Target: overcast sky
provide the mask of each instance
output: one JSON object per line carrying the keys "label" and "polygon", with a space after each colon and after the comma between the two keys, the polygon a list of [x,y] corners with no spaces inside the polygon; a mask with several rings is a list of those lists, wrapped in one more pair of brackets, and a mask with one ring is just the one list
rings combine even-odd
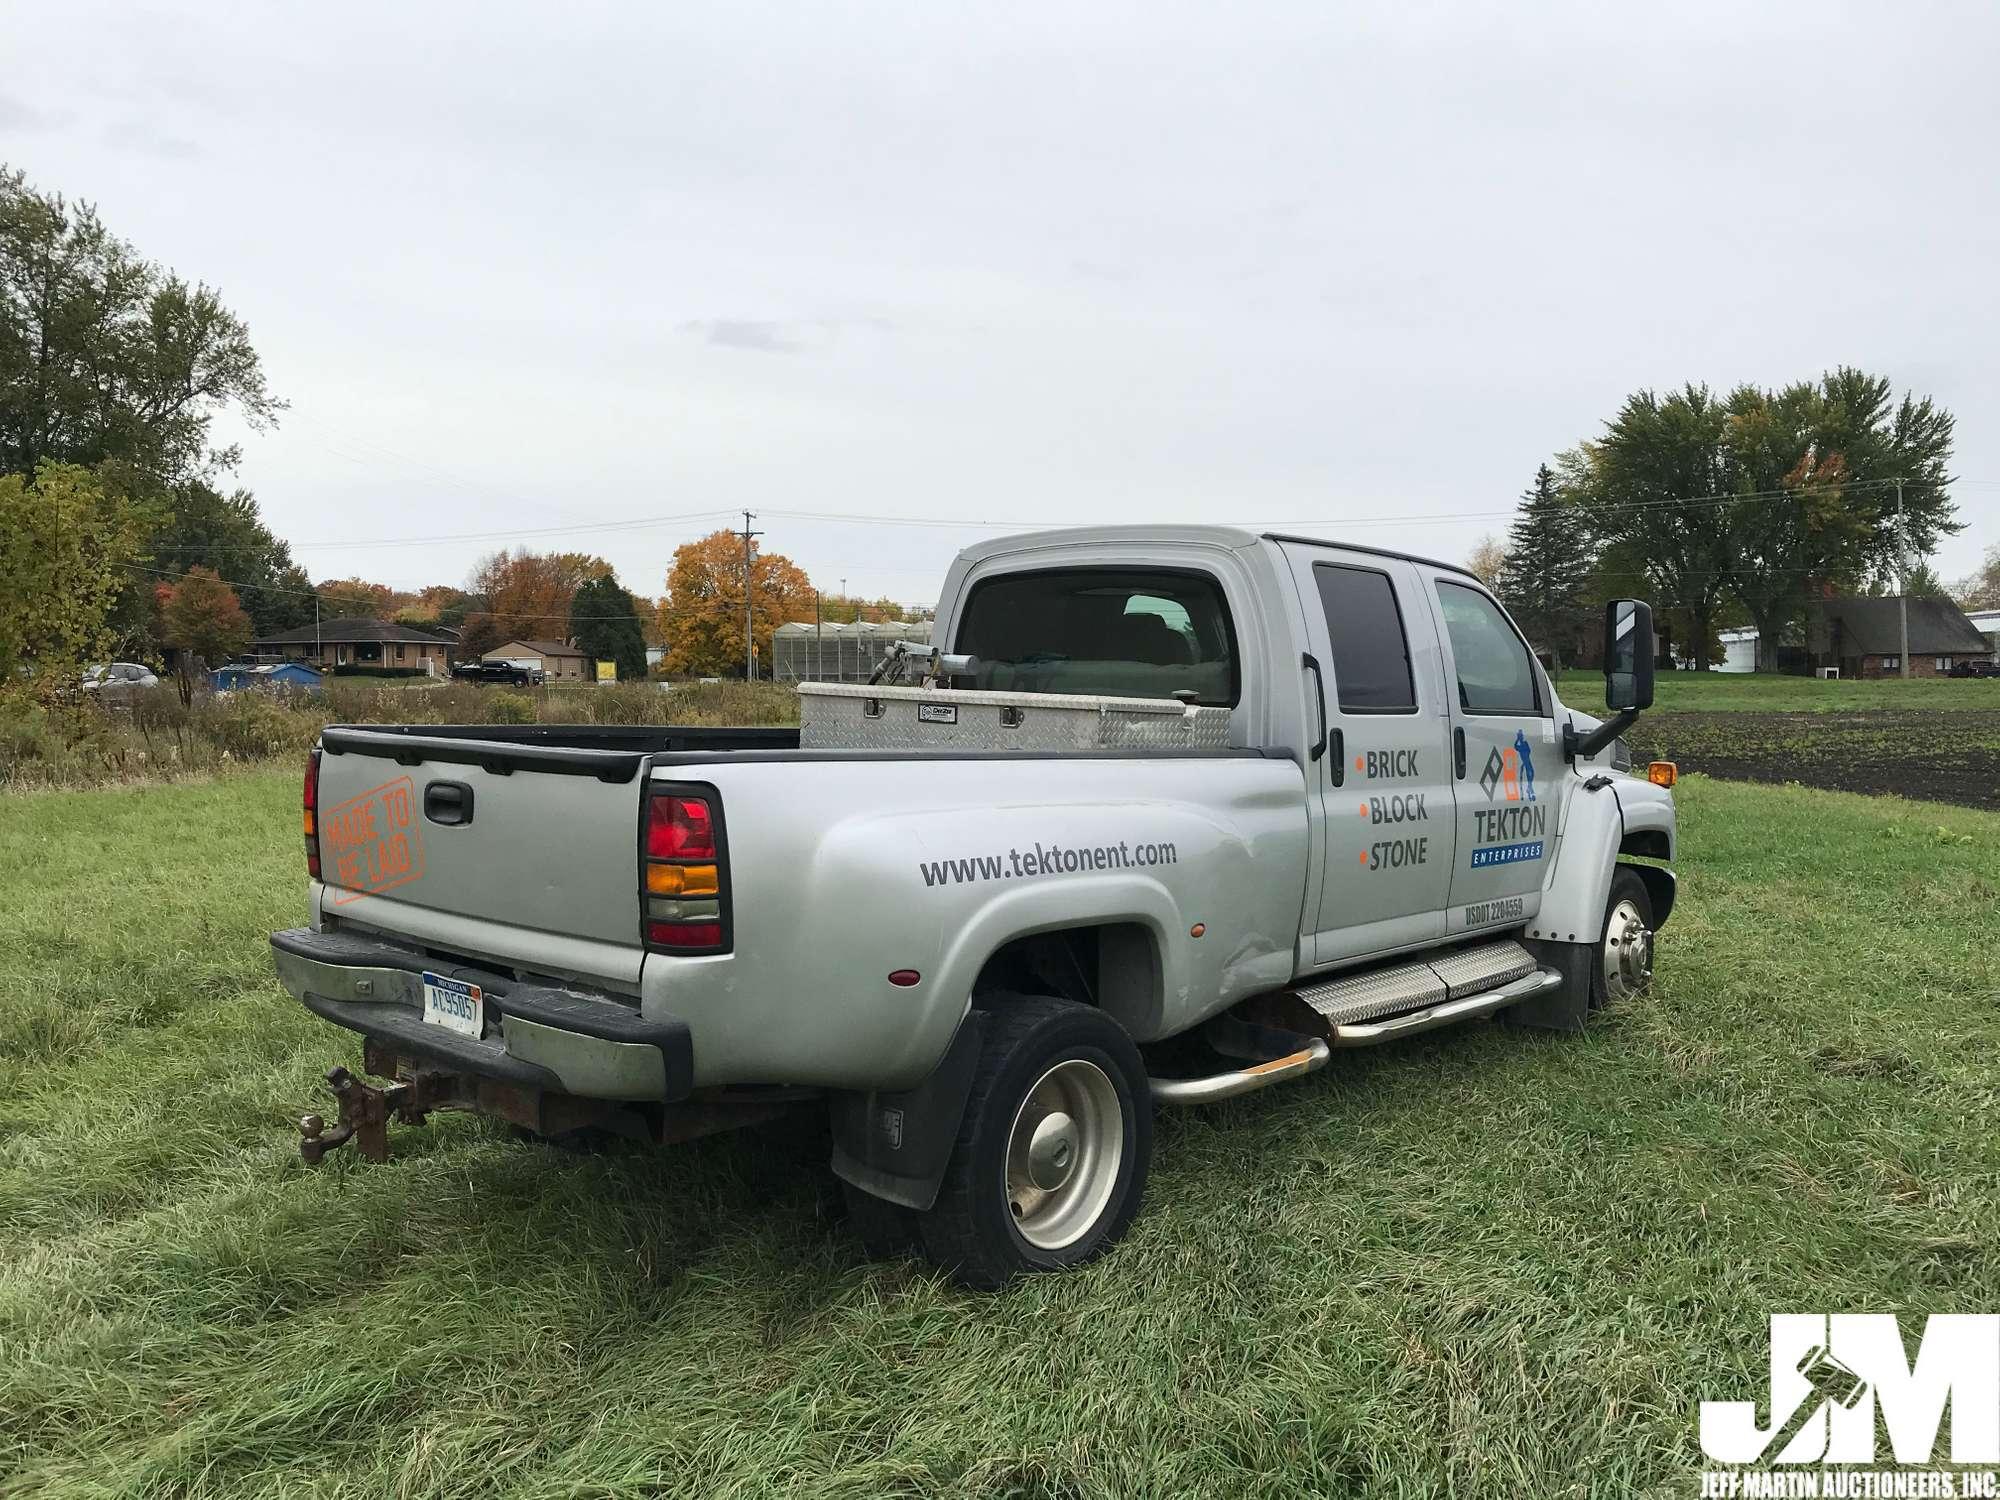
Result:
{"label": "overcast sky", "polygon": [[[223,289],[291,407],[278,431],[248,436],[241,476],[316,578],[357,573],[399,586],[464,581],[478,553],[511,541],[602,552],[632,589],[657,594],[672,549],[742,510],[825,588],[929,602],[953,551],[991,530],[1092,521],[1280,522],[1457,559],[1505,517],[1540,459],[1590,435],[1635,387],[1784,381],[1849,361],[1934,397],[1957,414],[1962,534],[1936,560],[1950,578],[2000,538],[1999,8],[1989,5],[1161,5],[407,5],[133,7],[68,0],[0,8],[0,154],[41,186],[88,199],[145,254]],[[988,527],[802,519],[805,512]],[[705,512],[621,531],[568,529]]]}

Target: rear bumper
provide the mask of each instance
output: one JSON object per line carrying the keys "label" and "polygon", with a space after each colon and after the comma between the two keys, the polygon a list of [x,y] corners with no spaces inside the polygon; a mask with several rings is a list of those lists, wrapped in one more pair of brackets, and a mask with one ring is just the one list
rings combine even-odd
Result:
{"label": "rear bumper", "polygon": [[[686,1098],[693,1088],[692,1036],[686,1023],[675,1018],[643,1017],[630,1004],[611,998],[521,981],[371,938],[293,928],[271,935],[275,966],[284,988],[320,1017],[450,1070],[528,1087],[606,1100],[671,1102]],[[486,997],[486,1035],[476,1040],[424,1022],[422,974],[427,971],[480,985]]]}

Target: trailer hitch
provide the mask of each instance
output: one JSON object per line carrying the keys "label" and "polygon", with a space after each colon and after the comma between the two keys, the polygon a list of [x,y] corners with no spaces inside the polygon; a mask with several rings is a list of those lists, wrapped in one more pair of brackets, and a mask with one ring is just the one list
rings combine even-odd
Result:
{"label": "trailer hitch", "polygon": [[337,1123],[329,1127],[318,1114],[307,1114],[299,1120],[301,1158],[309,1165],[319,1164],[327,1153],[354,1139],[362,1158],[372,1163],[386,1162],[389,1156],[387,1126],[392,1117],[405,1124],[422,1125],[427,1110],[420,1079],[396,1082],[380,1089],[354,1076],[345,1067],[335,1066],[324,1076],[338,1103]]}

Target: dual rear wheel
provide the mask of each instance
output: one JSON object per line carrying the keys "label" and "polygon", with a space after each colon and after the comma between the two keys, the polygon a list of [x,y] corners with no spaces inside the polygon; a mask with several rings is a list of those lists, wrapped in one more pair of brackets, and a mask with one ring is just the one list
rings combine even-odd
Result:
{"label": "dual rear wheel", "polygon": [[1146,1070],[1135,1045],[1117,1021],[1090,1007],[1046,996],[997,994],[987,998],[990,1015],[966,1108],[936,1202],[927,1213],[900,1207],[843,1183],[854,1227],[872,1254],[920,1253],[971,1287],[995,1289],[1022,1272],[1066,1268],[1099,1257],[1121,1237],[1139,1208],[1151,1157],[1152,1109]]}

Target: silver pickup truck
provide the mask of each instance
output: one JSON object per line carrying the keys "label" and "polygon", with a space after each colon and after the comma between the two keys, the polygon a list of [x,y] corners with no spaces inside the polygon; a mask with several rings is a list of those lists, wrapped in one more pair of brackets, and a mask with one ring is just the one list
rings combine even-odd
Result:
{"label": "silver pickup truck", "polygon": [[1566,707],[1520,633],[1480,580],[1451,565],[1366,547],[1214,527],[1132,527],[1043,532],[973,546],[949,570],[922,681],[802,685],[800,729],[329,726],[311,757],[303,798],[311,925],[272,936],[279,979],[313,1013],[362,1035],[365,1079],[334,1068],[338,1120],[301,1120],[308,1161],[351,1138],[371,1160],[387,1155],[386,1122],[474,1108],[550,1137],[595,1128],[661,1144],[815,1105],[829,1113],[833,1162],[862,1240],[876,1252],[918,1251],[977,1287],[1090,1259],[1118,1239],[1142,1201],[1155,1106],[1216,1100],[1315,1072],[1337,1053],[1484,1016],[1561,1029],[1644,987],[1675,895],[1671,764],[1631,774],[1620,733],[1653,697],[1652,613],[1638,600],[1605,606],[1606,723]]}

